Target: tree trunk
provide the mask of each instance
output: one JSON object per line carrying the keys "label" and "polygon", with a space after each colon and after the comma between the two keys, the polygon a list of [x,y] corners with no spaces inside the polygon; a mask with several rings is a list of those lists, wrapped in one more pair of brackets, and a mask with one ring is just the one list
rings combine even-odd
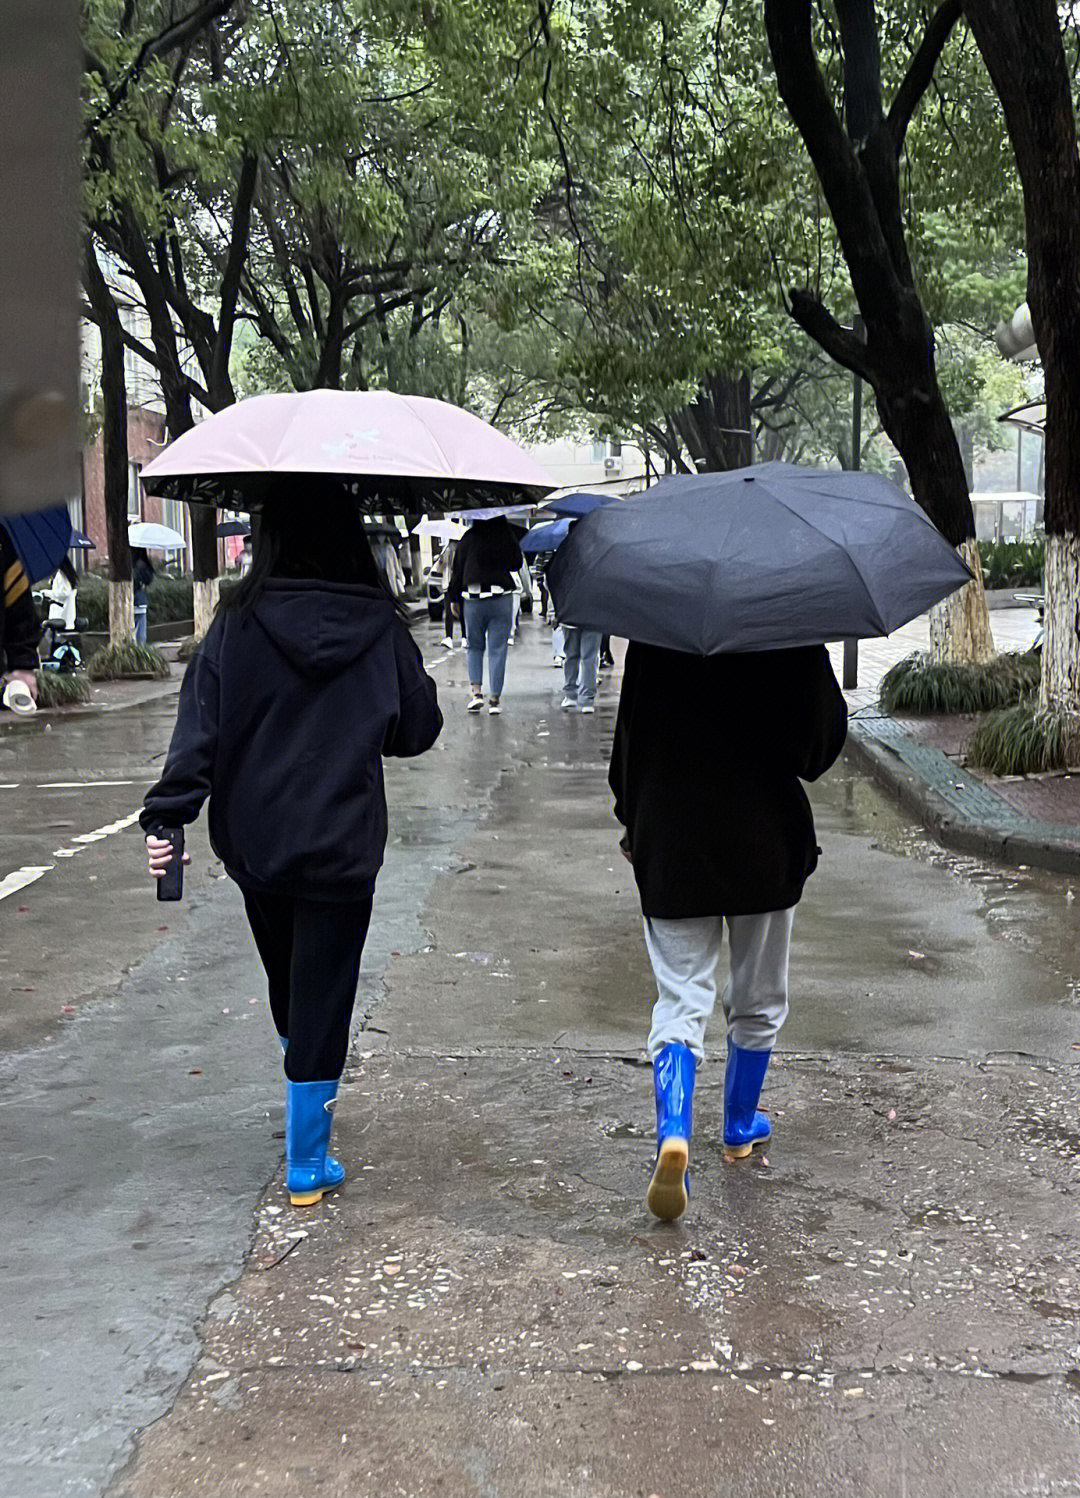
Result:
{"label": "tree trunk", "polygon": [[189,506],[191,529],[193,562],[194,634],[196,639],[201,639],[212,621],[219,595],[217,519],[217,510],[202,504]]}
{"label": "tree trunk", "polygon": [[937,384],[932,360],[922,373],[914,368],[903,378],[884,384],[875,396],[883,427],[899,451],[905,455],[912,492],[942,533],[959,551],[975,580],[930,610],[930,659],[938,664],[982,664],[993,658],[995,651],[969,501],[966,512],[948,500],[960,489],[967,495],[967,479],[957,438]]}
{"label": "tree trunk", "polygon": [[127,406],[123,338],[119,312],[100,267],[92,243],[87,236],[84,254],[84,283],[101,341],[102,435],[104,497],[109,558],[109,608],[110,644],[121,644],[134,639],[133,591],[131,581],[131,555],[128,537],[128,481]]}
{"label": "tree trunk", "polygon": [[[898,163],[910,118],[932,80],[935,64],[962,9],[961,0],[938,0],[887,114],[882,101],[878,36],[873,5],[866,0],[836,0],[844,51],[846,131],[839,118],[815,53],[811,0],[765,0],[766,25],[780,93],[809,151],[833,219],[866,330],[865,342],[834,318],[811,290],[792,289],[789,309],[797,322],[832,358],[872,384],[883,426],[907,465],[914,497],[951,543],[968,553],[975,533],[969,490],[957,440],[936,378],[932,331],[915,287],[905,238]],[[931,655],[936,660],[981,660],[993,650],[981,578],[943,605],[931,628]]]}
{"label": "tree trunk", "polygon": [[134,640],[134,593],[133,584],[130,578],[123,580],[114,577],[110,568],[108,600],[110,645],[118,645],[128,643]]}
{"label": "tree trunk", "polygon": [[705,378],[694,401],[670,417],[698,472],[725,471],[750,465],[753,461],[749,374],[721,372]]}
{"label": "tree trunk", "polygon": [[993,659],[996,652],[990,626],[977,543],[973,538],[958,547],[961,558],[974,574],[974,581],[954,593],[932,609],[930,615],[930,658],[936,663],[983,664]]}
{"label": "tree trunk", "polygon": [[1061,18],[1056,0],[966,0],[965,8],[971,29],[1002,105],[1023,188],[1028,258],[1028,302],[1045,375],[1047,413],[1045,437],[1046,627],[1042,659],[1041,706],[1064,718],[1070,763],[1080,763],[1080,360],[1080,166],[1068,66],[1061,37]]}
{"label": "tree trunk", "polygon": [[220,591],[220,578],[216,575],[209,578],[196,579],[193,584],[194,614],[194,639],[202,639],[212,623],[219,599]]}

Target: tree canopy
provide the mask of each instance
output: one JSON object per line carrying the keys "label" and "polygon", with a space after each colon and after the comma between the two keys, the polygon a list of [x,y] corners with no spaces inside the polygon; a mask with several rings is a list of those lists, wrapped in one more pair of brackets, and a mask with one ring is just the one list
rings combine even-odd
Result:
{"label": "tree canopy", "polygon": [[[252,389],[387,385],[447,397],[533,433],[576,426],[636,437],[674,466],[723,463],[751,451],[851,458],[837,421],[850,381],[791,321],[788,298],[794,286],[849,326],[857,308],[849,270],[804,144],[778,94],[761,0],[429,0],[277,0],[265,6],[173,0],[86,0],[87,216],[95,239],[135,280],[156,332],[138,351],[160,370],[174,428],[193,399],[213,409]],[[1022,211],[1007,139],[981,59],[962,25],[953,27],[936,63],[932,86],[907,128],[898,183],[912,277],[933,330],[952,416],[979,424],[1001,372],[985,343],[994,321],[1023,295]],[[934,8],[918,0],[894,0],[878,8],[883,91],[899,89]],[[814,34],[825,86],[841,115],[845,107],[844,38],[835,13],[824,6]]]}

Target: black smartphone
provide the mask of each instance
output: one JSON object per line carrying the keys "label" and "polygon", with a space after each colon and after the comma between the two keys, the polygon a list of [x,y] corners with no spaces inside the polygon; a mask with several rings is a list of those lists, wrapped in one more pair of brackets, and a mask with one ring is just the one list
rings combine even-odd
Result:
{"label": "black smartphone", "polygon": [[161,839],[170,841],[173,851],[173,857],[163,877],[157,880],[157,900],[162,901],[177,901],[182,898],[183,888],[183,868],[184,834],[182,827],[174,829],[163,829],[157,834]]}

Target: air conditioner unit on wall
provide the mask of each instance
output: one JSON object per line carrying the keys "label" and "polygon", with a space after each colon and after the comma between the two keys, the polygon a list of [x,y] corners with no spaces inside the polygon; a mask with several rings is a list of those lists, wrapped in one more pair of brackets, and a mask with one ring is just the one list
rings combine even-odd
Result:
{"label": "air conditioner unit on wall", "polygon": [[620,474],[622,470],[622,460],[621,456],[609,456],[604,459],[604,469],[606,474]]}

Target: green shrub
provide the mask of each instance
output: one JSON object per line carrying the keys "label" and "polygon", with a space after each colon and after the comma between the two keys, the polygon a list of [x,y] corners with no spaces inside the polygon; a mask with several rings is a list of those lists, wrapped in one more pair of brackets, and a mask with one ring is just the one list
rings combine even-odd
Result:
{"label": "green shrub", "polygon": [[1007,709],[990,713],[980,721],[967,747],[966,758],[970,765],[988,770],[997,775],[1019,775],[1065,768],[1067,763],[1065,726],[1060,716],[1042,711],[1033,699]]}
{"label": "green shrub", "polygon": [[93,574],[82,574],[79,579],[76,608],[78,617],[86,619],[86,627],[89,632],[107,633],[109,628],[108,605],[108,585],[105,579]]}
{"label": "green shrub", "polygon": [[1041,586],[1045,559],[1045,543],[1042,538],[1023,541],[978,542],[978,546],[983,572],[984,585],[988,588],[1017,588]]}
{"label": "green shrub", "polygon": [[1040,658],[1036,652],[1023,653],[1004,653],[985,665],[933,664],[925,654],[917,653],[897,663],[883,677],[879,691],[879,704],[884,712],[920,715],[974,713],[1013,706],[1037,688],[1040,677]]}
{"label": "green shrub", "polygon": [[63,672],[38,670],[36,674],[38,686],[38,706],[44,708],[83,703],[90,699],[90,685],[89,680],[84,671]]}
{"label": "green shrub", "polygon": [[193,619],[193,583],[190,577],[169,578],[159,574],[147,591],[147,624],[170,623]]}
{"label": "green shrub", "polygon": [[[193,585],[190,577],[171,578],[159,574],[147,592],[147,620],[149,624],[168,623],[190,620],[193,616]],[[109,628],[109,590],[107,580],[94,574],[83,574],[80,578],[77,595],[77,615],[86,619],[86,627],[89,632],[107,633]]]}
{"label": "green shrub", "polygon": [[187,636],[181,643],[177,652],[177,660],[182,663],[190,661],[194,654],[200,642],[193,636]]}
{"label": "green shrub", "polygon": [[91,680],[108,680],[129,677],[150,676],[163,679],[171,675],[169,663],[156,647],[131,641],[116,645],[109,645],[96,652],[88,663],[87,671]]}

